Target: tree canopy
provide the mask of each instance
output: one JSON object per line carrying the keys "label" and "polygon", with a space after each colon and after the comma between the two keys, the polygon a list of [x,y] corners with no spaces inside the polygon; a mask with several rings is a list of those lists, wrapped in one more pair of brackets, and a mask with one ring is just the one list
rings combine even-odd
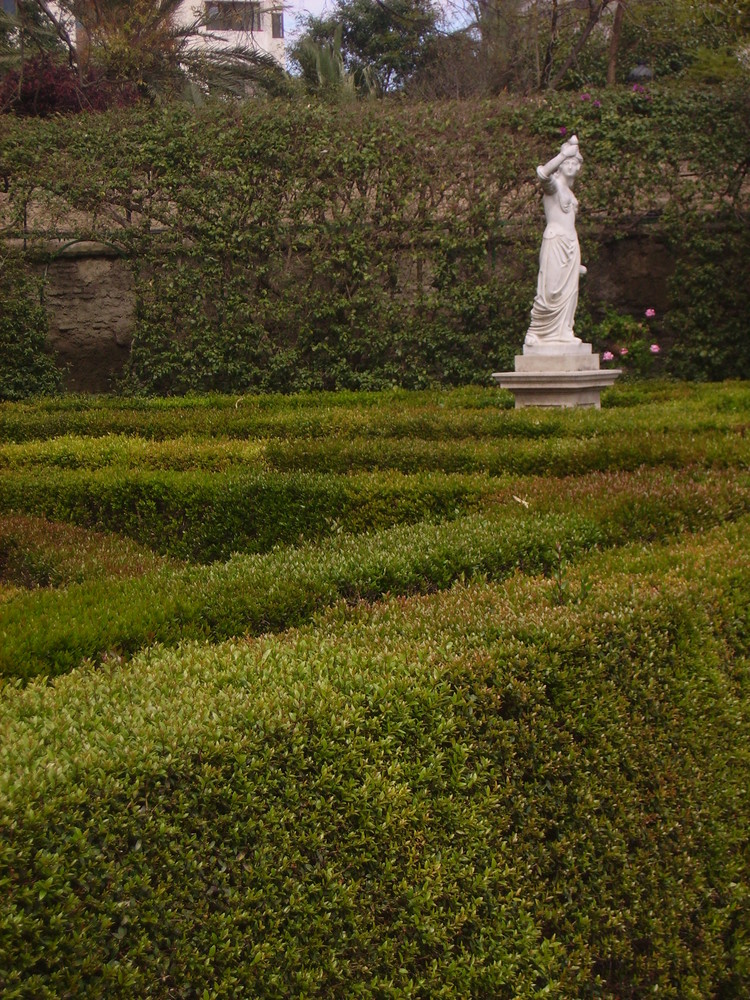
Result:
{"label": "tree canopy", "polygon": [[340,50],[344,65],[349,72],[360,78],[369,73],[377,91],[383,94],[403,87],[424,62],[430,43],[438,37],[439,7],[431,0],[336,0],[332,13],[325,17],[308,17],[305,23],[306,31],[301,43],[292,50],[292,55],[304,70],[304,47],[307,41],[332,47],[340,37]]}
{"label": "tree canopy", "polygon": [[460,27],[431,40],[427,56],[411,84],[422,97],[463,96],[507,90],[526,92],[578,85],[600,85],[624,82],[635,65],[646,62],[658,78],[687,72],[710,79],[740,72],[742,60],[750,61],[750,0],[643,0],[452,0],[452,21]]}

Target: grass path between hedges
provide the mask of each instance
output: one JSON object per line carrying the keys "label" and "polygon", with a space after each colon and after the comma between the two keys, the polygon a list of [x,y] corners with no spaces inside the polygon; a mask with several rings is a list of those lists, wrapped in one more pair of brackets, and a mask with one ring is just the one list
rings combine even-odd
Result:
{"label": "grass path between hedges", "polygon": [[36,591],[0,604],[0,675],[24,680],[40,674],[56,675],[79,666],[84,659],[122,658],[153,642],[172,644],[191,637],[218,640],[234,635],[281,631],[309,620],[313,614],[342,597],[352,601],[378,598],[387,593],[410,593],[444,589],[458,579],[501,579],[517,570],[561,575],[563,563],[593,550],[638,540],[650,542],[738,518],[750,509],[750,475],[733,471],[658,470],[630,474],[601,474],[560,481],[541,479],[521,481],[499,493],[483,511],[440,523],[425,522],[357,536],[342,535],[315,545],[281,548],[263,555],[237,555],[226,563],[155,570],[134,579],[86,582],[55,591]]}

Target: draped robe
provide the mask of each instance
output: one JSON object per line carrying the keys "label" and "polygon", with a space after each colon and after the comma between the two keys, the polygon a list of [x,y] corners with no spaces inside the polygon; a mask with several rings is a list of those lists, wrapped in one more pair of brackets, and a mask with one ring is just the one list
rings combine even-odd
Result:
{"label": "draped robe", "polygon": [[[537,290],[531,313],[531,322],[526,338],[526,345],[579,342],[573,331],[574,319],[577,306],[581,259],[580,248],[574,226],[562,224],[549,216],[556,214],[555,208],[567,215],[572,212],[574,219],[577,206],[577,201],[569,189],[561,190],[553,177],[548,179],[540,174],[545,192],[545,206],[548,222],[543,237],[540,256]],[[547,205],[548,198],[555,203]]]}

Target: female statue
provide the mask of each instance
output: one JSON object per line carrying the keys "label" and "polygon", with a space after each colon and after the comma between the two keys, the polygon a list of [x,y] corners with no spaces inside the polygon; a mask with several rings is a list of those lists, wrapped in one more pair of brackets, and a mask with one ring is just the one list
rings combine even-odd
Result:
{"label": "female statue", "polygon": [[524,342],[527,347],[580,344],[573,329],[578,297],[579,276],[587,271],[581,265],[580,250],[575,227],[575,219],[578,203],[572,191],[573,184],[583,162],[576,135],[564,143],[559,154],[543,166],[536,168],[543,189],[546,224],[541,248],[537,292],[532,309],[530,326]]}

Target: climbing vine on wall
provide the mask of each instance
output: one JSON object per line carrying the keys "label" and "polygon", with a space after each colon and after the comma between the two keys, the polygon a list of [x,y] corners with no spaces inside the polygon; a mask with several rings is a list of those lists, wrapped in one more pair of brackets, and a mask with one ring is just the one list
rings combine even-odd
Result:
{"label": "climbing vine on wall", "polygon": [[[121,247],[132,264],[137,288],[137,327],[125,385],[129,390],[164,393],[206,390],[411,387],[485,380],[492,367],[510,363],[525,330],[535,280],[541,212],[532,168],[550,156],[565,134],[578,133],[585,156],[585,206],[578,229],[589,260],[599,241],[650,228],[668,236],[676,258],[672,311],[662,318],[675,370],[695,378],[750,374],[750,348],[737,331],[750,307],[744,281],[717,287],[717,259],[739,260],[747,245],[747,103],[741,93],[724,90],[682,93],[617,90],[601,94],[569,94],[523,103],[498,100],[427,105],[383,102],[334,108],[285,102],[206,108],[129,109],[56,121],[3,122],[0,152],[5,237],[26,236],[27,253],[43,255],[54,238],[99,238]],[[596,339],[596,315],[583,299],[579,313],[581,325]]]}
{"label": "climbing vine on wall", "polygon": [[28,396],[54,393],[60,388],[62,374],[46,347],[47,327],[47,316],[40,302],[38,285],[24,272],[22,262],[18,255],[5,251],[0,256],[0,400],[18,400]]}

